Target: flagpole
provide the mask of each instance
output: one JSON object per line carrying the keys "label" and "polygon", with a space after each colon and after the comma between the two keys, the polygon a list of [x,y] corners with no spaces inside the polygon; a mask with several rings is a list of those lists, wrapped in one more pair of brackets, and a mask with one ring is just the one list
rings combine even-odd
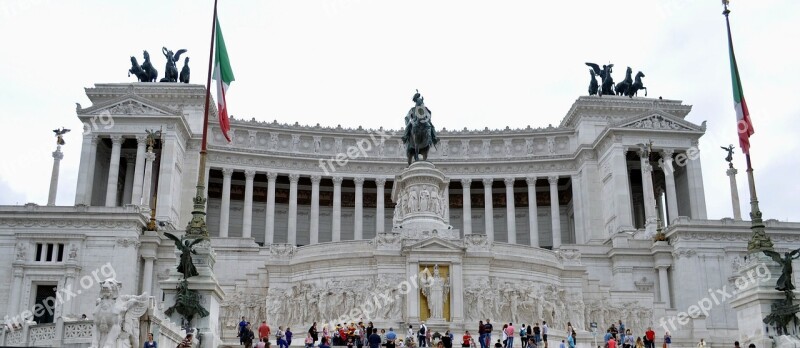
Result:
{"label": "flagpole", "polygon": [[[748,253],[759,253],[765,250],[773,250],[773,244],[769,237],[765,234],[765,226],[762,219],[762,213],[759,208],[753,171],[749,149],[745,151],[746,165],[746,171],[748,180],[750,197],[751,213],[750,211],[752,236],[748,244]],[[741,82],[738,73],[738,68],[733,51],[733,45],[729,19],[730,10],[728,8],[729,0],[723,0],[724,9],[723,14],[725,17],[731,61],[736,72],[735,79],[733,82],[741,86]],[[746,129],[742,129],[737,125],[737,132],[749,131]]]}
{"label": "flagpole", "polygon": [[192,218],[189,223],[186,230],[187,236],[202,237],[208,237],[209,235],[205,219],[205,205],[207,200],[205,192],[206,168],[207,146],[207,140],[210,100],[210,94],[212,70],[216,29],[217,7],[217,0],[215,0],[213,12],[211,33],[207,80],[206,89],[202,139],[199,163],[198,181],[196,187],[196,195],[193,200],[194,204],[194,208],[192,212]]}

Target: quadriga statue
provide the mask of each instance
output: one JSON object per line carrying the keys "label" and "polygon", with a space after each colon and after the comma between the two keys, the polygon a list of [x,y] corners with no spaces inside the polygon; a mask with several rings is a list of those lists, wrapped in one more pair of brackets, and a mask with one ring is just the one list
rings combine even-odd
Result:
{"label": "quadriga statue", "polygon": [[134,295],[119,295],[123,283],[112,278],[100,282],[100,296],[97,300],[94,315],[94,325],[92,333],[92,348],[119,348],[140,347],[139,336],[139,319],[147,310],[149,306],[149,298],[146,293],[138,296]]}

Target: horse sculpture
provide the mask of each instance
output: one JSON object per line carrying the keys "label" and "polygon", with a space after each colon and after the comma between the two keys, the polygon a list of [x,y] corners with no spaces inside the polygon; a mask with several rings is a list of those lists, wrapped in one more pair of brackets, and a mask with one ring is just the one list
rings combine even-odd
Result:
{"label": "horse sculpture", "polygon": [[179,77],[179,81],[182,83],[189,83],[190,75],[190,69],[188,65],[189,61],[189,57],[187,57],[186,56],[184,65],[180,73]]}
{"label": "horse sculpture", "polygon": [[596,79],[596,74],[593,69],[590,69],[590,76],[591,76],[589,88],[588,89],[589,95],[596,95],[598,92],[599,87],[598,83]]}
{"label": "horse sculpture", "polygon": [[644,89],[645,91],[645,98],[647,95],[647,88],[643,86],[642,79],[642,78],[646,76],[640,71],[636,74],[634,83],[628,88],[626,95],[630,97],[631,98],[636,95],[638,94],[638,90]]}
{"label": "horse sculpture", "polygon": [[129,78],[131,74],[134,74],[140,82],[149,82],[149,77],[145,70],[139,65],[137,60],[135,57],[131,56],[130,58],[132,67],[128,70],[128,74]]}
{"label": "horse sculpture", "polygon": [[[599,65],[592,63],[586,63],[586,65],[592,68],[594,74],[599,75],[601,79],[601,83],[599,93],[598,91],[598,96],[606,95],[609,94],[613,95],[614,84],[613,79],[611,76],[613,64],[603,65],[603,69],[600,69]],[[590,92],[591,90],[591,82],[590,84]]]}
{"label": "horse sculpture", "polygon": [[155,69],[150,61],[150,57],[149,52],[145,50],[143,53],[144,58],[144,62],[142,63],[141,68],[146,72],[148,77],[147,81],[142,82],[156,82],[158,74],[157,70]]}
{"label": "horse sculpture", "polygon": [[632,77],[632,69],[628,66],[626,70],[626,75],[624,80],[616,85],[615,87],[615,91],[617,96],[621,96],[625,95],[632,84],[633,82],[631,75]]}
{"label": "horse sculpture", "polygon": [[411,117],[411,135],[406,145],[407,161],[410,166],[412,162],[412,157],[414,161],[419,161],[419,155],[422,155],[422,159],[423,161],[427,160],[428,152],[433,143],[431,134],[430,111],[423,105],[412,108],[413,114]]}
{"label": "horse sculpture", "polygon": [[181,54],[185,53],[188,50],[184,49],[181,49],[174,53],[170,49],[169,51],[166,47],[162,47],[162,52],[166,58],[167,62],[165,68],[165,77],[160,80],[160,82],[177,82],[179,77],[179,73],[176,66],[176,63],[179,59]]}

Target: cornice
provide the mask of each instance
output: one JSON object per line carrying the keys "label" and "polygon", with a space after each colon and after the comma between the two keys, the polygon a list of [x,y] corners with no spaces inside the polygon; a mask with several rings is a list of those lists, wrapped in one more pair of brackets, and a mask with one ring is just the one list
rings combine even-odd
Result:
{"label": "cornice", "polygon": [[578,118],[587,115],[607,114],[615,116],[621,116],[637,114],[650,110],[660,110],[680,118],[684,118],[691,110],[691,105],[683,105],[681,100],[658,99],[652,98],[633,98],[617,96],[605,96],[601,97],[593,96],[580,96],[573,104],[560,123],[560,127],[574,127]]}

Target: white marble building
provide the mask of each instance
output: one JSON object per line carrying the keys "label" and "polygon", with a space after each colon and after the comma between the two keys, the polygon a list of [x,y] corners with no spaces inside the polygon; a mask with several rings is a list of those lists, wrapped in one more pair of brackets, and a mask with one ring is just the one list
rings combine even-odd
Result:
{"label": "white marble building", "polygon": [[[547,320],[554,338],[562,337],[568,320],[579,331],[579,344],[590,345],[589,323],[597,322],[601,330],[620,319],[639,336],[650,325],[663,335],[660,319],[675,316],[708,295],[707,291],[733,285],[750,236],[749,221],[707,219],[702,167],[696,149],[706,127],[685,120],[692,107],[676,100],[605,96],[577,98],[557,127],[519,129],[440,131],[441,142],[429,159],[445,178],[437,205],[448,228],[413,233],[397,228],[392,190],[406,165],[398,134],[389,131],[231,120],[233,143],[226,143],[212,114],[209,137],[207,222],[216,254],[215,275],[225,293],[219,317],[227,339],[242,315],[255,322],[266,318],[271,326],[288,325],[303,333],[311,322],[333,320],[383,293],[395,298],[366,316],[380,327],[398,329],[428,318],[421,291],[406,292],[397,286],[423,268],[437,265],[447,272],[449,290],[442,327],[473,330],[480,319],[528,324]],[[84,134],[75,206],[0,206],[0,275],[9,281],[0,283],[0,310],[12,318],[52,294],[52,287],[81,289],[83,279],[110,262],[128,293],[149,292],[161,300],[159,281],[167,278],[176,263],[173,244],[155,232],[142,232],[155,203],[155,216],[165,230],[181,230],[188,224],[197,177],[204,99],[204,86],[162,83],[99,84],[85,90],[93,106],[76,109],[77,117],[92,130]],[[668,327],[679,347],[700,340],[727,346],[740,335],[735,310],[725,301],[682,326]],[[54,316],[35,316],[42,323],[91,313],[97,290],[93,288],[55,306]],[[767,231],[780,251],[800,243],[800,224],[767,220]],[[145,129],[163,130],[151,154],[146,149]],[[660,221],[669,242],[651,240]],[[728,192],[708,196],[713,199],[730,200]],[[710,174],[724,179],[721,169]],[[78,155],[72,146],[66,155]]]}

